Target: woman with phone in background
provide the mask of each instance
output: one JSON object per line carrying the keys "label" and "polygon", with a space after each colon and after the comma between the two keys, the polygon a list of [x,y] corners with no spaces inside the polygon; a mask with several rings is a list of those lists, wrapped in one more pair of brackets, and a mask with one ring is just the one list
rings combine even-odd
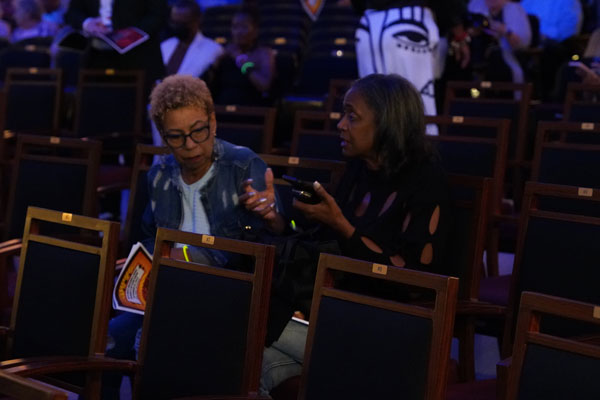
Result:
{"label": "woman with phone in background", "polygon": [[[412,84],[398,75],[372,74],[355,81],[344,97],[343,116],[338,125],[343,154],[350,159],[336,197],[328,193],[317,181],[312,185],[321,201],[317,204],[308,204],[295,199],[294,206],[309,218],[321,223],[338,242],[342,255],[371,262],[442,273],[442,263],[449,222],[449,197],[444,173],[426,140],[423,104],[419,93]],[[267,393],[284,380],[300,373],[307,330],[290,322],[276,342],[265,350],[261,383],[261,393]],[[363,281],[349,282],[353,285],[362,285],[365,290],[380,290],[380,287],[365,288]]]}
{"label": "woman with phone in background", "polygon": [[484,57],[487,61],[483,79],[491,81],[506,81],[516,83],[523,83],[525,79],[523,70],[518,61],[515,54],[516,50],[527,48],[530,44],[532,36],[531,28],[527,14],[521,5],[507,0],[470,0],[468,4],[468,12],[481,14],[489,18],[489,25],[474,35],[488,35],[494,38],[497,44],[483,49]]}

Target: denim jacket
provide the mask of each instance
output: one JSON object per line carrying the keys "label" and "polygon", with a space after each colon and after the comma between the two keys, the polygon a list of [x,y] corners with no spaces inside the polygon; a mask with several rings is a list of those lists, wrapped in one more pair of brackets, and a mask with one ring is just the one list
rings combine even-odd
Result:
{"label": "denim jacket", "polygon": [[[243,207],[239,202],[240,187],[243,181],[249,178],[253,179],[253,187],[260,191],[265,190],[264,176],[266,165],[256,154],[246,147],[237,146],[217,138],[214,145],[213,158],[214,174],[200,192],[201,199],[209,222],[212,235],[236,239],[242,238],[242,232],[250,227],[255,232],[263,227],[263,221]],[[142,231],[148,237],[142,242],[149,251],[153,252],[157,227],[164,227],[178,230],[183,219],[181,190],[179,177],[181,173],[179,165],[172,154],[161,158],[160,162],[152,167],[148,173],[148,191],[150,201],[144,212],[142,223]],[[216,265],[225,265],[228,257],[222,252],[200,248],[190,250],[190,256],[194,261]]]}

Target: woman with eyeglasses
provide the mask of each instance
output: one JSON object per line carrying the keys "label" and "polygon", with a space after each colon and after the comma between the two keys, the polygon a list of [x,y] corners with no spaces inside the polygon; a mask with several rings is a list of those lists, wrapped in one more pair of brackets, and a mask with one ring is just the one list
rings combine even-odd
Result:
{"label": "woman with eyeglasses", "polygon": [[[256,154],[247,148],[233,145],[216,137],[217,125],[212,98],[205,82],[193,76],[173,75],[164,79],[152,92],[150,100],[150,114],[171,154],[164,157],[149,170],[147,179],[149,202],[143,214],[142,229],[146,237],[143,244],[151,253],[154,249],[154,240],[158,226],[203,234],[239,239],[246,231],[265,228],[275,233],[283,232],[284,224],[283,219],[278,212],[277,202],[273,186],[273,174]],[[122,359],[135,357],[135,337],[141,327],[142,316],[130,313],[124,313],[111,320],[109,327],[110,344],[106,354],[111,357]],[[188,254],[192,261],[214,266],[245,267],[236,264],[238,260],[231,260],[228,253],[202,248],[189,247]],[[183,250],[175,245],[172,256],[183,259]],[[107,397],[107,390],[119,387],[118,382],[109,382],[104,389]]]}
{"label": "woman with eyeglasses", "polygon": [[[212,97],[205,83],[201,80],[188,76],[169,76],[153,90],[150,100],[150,114],[171,154],[151,169],[148,174],[149,195],[151,202],[145,211],[142,228],[148,236],[147,244],[151,245],[158,226],[205,234],[234,238],[240,238],[244,230],[265,228],[277,234],[284,229],[283,219],[277,211],[272,172],[259,157],[248,148],[233,145],[217,138],[217,125]],[[202,261],[223,266],[227,261],[220,253],[210,252],[198,248],[192,255]]]}

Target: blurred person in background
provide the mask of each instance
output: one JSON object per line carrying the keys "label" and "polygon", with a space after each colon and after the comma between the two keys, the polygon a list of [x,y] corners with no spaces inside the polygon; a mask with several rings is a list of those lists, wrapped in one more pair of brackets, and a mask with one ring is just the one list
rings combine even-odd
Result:
{"label": "blurred person in background", "polygon": [[10,41],[11,27],[9,23],[3,19],[4,13],[3,9],[4,8],[0,7],[0,40]]}
{"label": "blurred person in background", "polygon": [[522,0],[521,4],[528,14],[535,16],[539,20],[540,36],[540,45],[542,49],[540,64],[542,87],[542,97],[549,101],[551,96],[554,100],[561,101],[562,84],[557,81],[557,72],[559,81],[564,69],[562,65],[569,61],[572,55],[580,52],[580,44],[574,39],[580,32],[583,24],[584,16],[580,0]]}
{"label": "blurred person in background", "polygon": [[39,38],[51,38],[58,32],[58,25],[47,21],[42,20],[42,16],[43,10],[41,4],[38,0],[14,0],[13,4],[14,10],[13,16],[16,26],[11,35],[11,40],[13,43],[28,39]]}
{"label": "blurred person in background", "polygon": [[224,54],[215,63],[210,78],[210,86],[216,104],[232,104],[258,106],[271,104],[270,91],[273,82],[275,70],[275,54],[272,48],[258,45],[258,31],[259,21],[258,12],[255,7],[247,5],[239,8],[233,16],[231,26],[231,33],[232,41],[226,45]]}
{"label": "blurred person in background", "polygon": [[166,69],[166,75],[183,74],[201,77],[223,52],[223,47],[211,39],[204,36],[201,31],[202,12],[199,5],[193,0],[177,0],[171,7],[169,26],[174,35],[161,43],[162,58]]}
{"label": "blurred person in background", "polygon": [[[149,94],[153,84],[164,76],[164,68],[160,48],[160,34],[168,19],[167,0],[116,0],[112,1],[101,0],[70,0],[69,7],[65,15],[65,22],[74,29],[82,30],[92,37],[89,59],[85,67],[100,69],[112,68],[117,70],[138,69],[145,71],[145,97]],[[120,54],[100,39],[94,39],[97,35],[129,27],[135,27],[145,32],[150,36],[148,40],[124,54]]]}
{"label": "blurred person in background", "polygon": [[520,4],[504,0],[470,0],[468,6],[469,12],[479,14],[487,17],[489,25],[479,27],[475,33],[480,36],[487,35],[493,39],[488,46],[480,49],[484,54],[480,57],[486,61],[486,66],[483,72],[484,79],[492,81],[505,81],[520,83],[524,83],[524,73],[515,55],[515,51],[529,46],[532,35],[529,20],[526,12]]}
{"label": "blurred person in background", "polygon": [[40,0],[43,8],[42,20],[61,26],[64,25],[64,14],[68,6],[68,0]]}

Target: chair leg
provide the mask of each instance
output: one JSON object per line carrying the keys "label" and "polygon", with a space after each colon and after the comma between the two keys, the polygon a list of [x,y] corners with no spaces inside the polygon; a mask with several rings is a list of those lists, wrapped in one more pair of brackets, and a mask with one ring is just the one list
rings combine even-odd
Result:
{"label": "chair leg", "polygon": [[487,276],[499,276],[499,251],[500,231],[498,226],[493,226],[488,234],[486,250],[487,251],[486,256]]}
{"label": "chair leg", "polygon": [[102,372],[98,371],[91,371],[86,374],[86,381],[84,391],[84,398],[90,400],[100,400],[101,396],[101,380]]}
{"label": "chair leg", "polygon": [[475,318],[471,316],[457,316],[455,324],[455,329],[459,344],[459,364],[458,368],[460,380],[464,382],[474,381],[475,377],[474,352],[474,347],[475,325],[474,327]]}
{"label": "chair leg", "polygon": [[10,315],[9,286],[8,272],[11,265],[12,257],[7,255],[0,255],[0,325],[8,326]]}

